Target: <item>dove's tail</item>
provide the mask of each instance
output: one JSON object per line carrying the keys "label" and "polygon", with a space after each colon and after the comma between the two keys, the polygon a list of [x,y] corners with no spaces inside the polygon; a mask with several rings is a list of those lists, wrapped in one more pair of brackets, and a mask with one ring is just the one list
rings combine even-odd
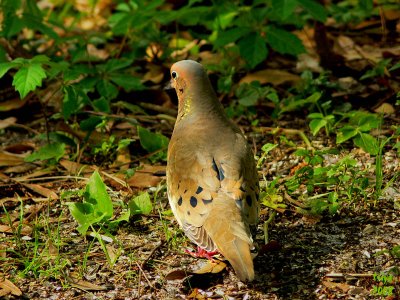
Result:
{"label": "dove's tail", "polygon": [[250,249],[254,248],[250,232],[241,215],[240,210],[235,206],[225,204],[229,201],[225,201],[221,205],[215,204],[206,221],[204,224],[204,228],[217,247],[219,251],[231,264],[240,280],[249,282],[254,279],[254,267]]}

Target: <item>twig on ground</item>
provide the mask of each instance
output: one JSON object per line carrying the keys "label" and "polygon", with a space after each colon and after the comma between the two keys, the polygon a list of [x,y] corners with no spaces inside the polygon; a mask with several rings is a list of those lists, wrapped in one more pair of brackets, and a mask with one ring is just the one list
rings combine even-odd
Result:
{"label": "twig on ground", "polygon": [[155,247],[153,248],[151,252],[143,262],[142,261],[141,268],[146,269],[146,265],[147,263],[154,254],[165,242],[164,238],[163,240],[161,240],[159,244]]}
{"label": "twig on ground", "polygon": [[[152,290],[154,290],[154,287],[149,280],[144,271],[138,262],[135,262],[139,269],[139,288],[140,286],[140,276],[141,278],[140,274],[143,274],[144,279],[145,278],[149,285]],[[140,293],[140,290],[139,291]]]}

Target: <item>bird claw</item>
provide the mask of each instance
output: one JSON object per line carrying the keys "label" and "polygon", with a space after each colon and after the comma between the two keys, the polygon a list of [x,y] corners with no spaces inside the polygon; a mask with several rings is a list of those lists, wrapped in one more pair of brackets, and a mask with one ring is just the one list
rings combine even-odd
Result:
{"label": "bird claw", "polygon": [[217,251],[207,251],[201,248],[202,247],[197,247],[197,252],[195,251],[191,251],[187,249],[186,248],[185,252],[193,257],[198,258],[203,258],[210,259],[208,260],[214,261],[213,256],[219,254],[219,252]]}

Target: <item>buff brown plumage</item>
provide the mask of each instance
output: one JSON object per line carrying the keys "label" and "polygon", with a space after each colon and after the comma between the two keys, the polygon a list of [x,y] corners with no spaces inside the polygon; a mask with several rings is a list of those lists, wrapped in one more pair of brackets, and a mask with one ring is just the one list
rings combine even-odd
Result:
{"label": "buff brown plumage", "polygon": [[176,91],[178,98],[178,114],[168,150],[167,179],[168,198],[173,212],[179,224],[190,240],[207,251],[213,251],[218,250],[231,264],[240,280],[245,281],[252,281],[254,277],[254,268],[251,253],[253,242],[248,225],[257,224],[259,207],[257,199],[259,191],[258,178],[253,155],[244,136],[238,127],[226,117],[222,106],[218,100],[205,71],[201,64],[190,60],[184,60],[176,63],[171,67],[171,82]]}

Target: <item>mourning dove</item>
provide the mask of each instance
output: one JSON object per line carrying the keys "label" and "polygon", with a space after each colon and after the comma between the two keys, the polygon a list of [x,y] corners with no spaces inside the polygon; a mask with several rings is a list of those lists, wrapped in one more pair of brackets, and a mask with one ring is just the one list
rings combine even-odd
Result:
{"label": "mourning dove", "polygon": [[167,182],[168,198],[173,212],[179,224],[190,240],[206,251],[218,251],[228,260],[241,281],[252,281],[254,277],[254,269],[251,251],[254,247],[248,225],[257,223],[259,208],[257,198],[259,191],[258,178],[252,152],[239,128],[226,117],[222,106],[218,100],[205,71],[201,64],[191,60],[185,60],[175,63],[171,68],[171,84],[175,88],[178,98],[178,115],[168,149]]}

